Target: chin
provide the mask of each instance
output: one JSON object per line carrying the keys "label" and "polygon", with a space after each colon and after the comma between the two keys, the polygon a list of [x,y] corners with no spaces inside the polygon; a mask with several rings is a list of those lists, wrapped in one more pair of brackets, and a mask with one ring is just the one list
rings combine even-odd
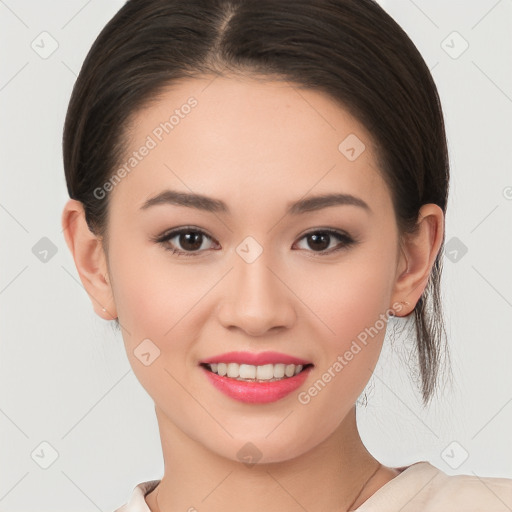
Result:
{"label": "chin", "polygon": [[[218,451],[219,446],[217,443],[214,451],[219,455],[233,461],[242,463],[249,467],[260,465],[285,462],[299,457],[314,447],[314,443],[310,446],[305,445],[303,440],[299,440],[295,439],[291,436],[277,436],[272,440],[261,435],[259,437],[251,438],[244,436],[234,440],[230,440],[229,445],[224,444],[222,452]],[[288,442],[284,442],[286,438]]]}

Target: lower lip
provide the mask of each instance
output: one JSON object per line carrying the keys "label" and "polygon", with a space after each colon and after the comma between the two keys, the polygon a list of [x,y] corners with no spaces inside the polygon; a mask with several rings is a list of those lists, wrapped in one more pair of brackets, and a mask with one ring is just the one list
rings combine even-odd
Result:
{"label": "lower lip", "polygon": [[226,395],[241,402],[248,403],[268,403],[276,401],[290,394],[302,385],[306,379],[312,367],[311,366],[292,377],[288,377],[277,381],[267,382],[261,382],[241,381],[214,373],[203,367],[201,367],[210,381],[215,387]]}

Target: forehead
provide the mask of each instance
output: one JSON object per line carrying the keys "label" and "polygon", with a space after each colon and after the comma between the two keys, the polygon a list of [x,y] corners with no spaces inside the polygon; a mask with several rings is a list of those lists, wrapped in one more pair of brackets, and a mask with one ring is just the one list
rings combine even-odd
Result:
{"label": "forehead", "polygon": [[241,205],[256,197],[267,202],[295,200],[307,194],[337,191],[353,194],[382,208],[389,207],[389,193],[378,168],[373,141],[365,128],[341,106],[326,94],[285,82],[216,76],[176,81],[134,116],[128,132],[128,151],[120,164],[124,167],[122,182],[114,187],[112,195],[140,207],[148,197],[166,188],[188,192],[201,193],[224,199],[229,204],[238,199]]}

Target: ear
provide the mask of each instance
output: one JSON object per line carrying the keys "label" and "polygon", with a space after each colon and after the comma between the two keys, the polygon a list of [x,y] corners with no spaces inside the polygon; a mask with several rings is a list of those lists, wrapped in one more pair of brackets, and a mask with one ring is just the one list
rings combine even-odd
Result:
{"label": "ear", "polygon": [[398,259],[397,271],[392,299],[394,304],[408,301],[409,304],[401,304],[401,309],[396,308],[401,314],[396,316],[405,316],[412,312],[416,304],[422,295],[427,284],[430,273],[438,253],[444,237],[444,212],[437,204],[426,204],[421,207],[418,217],[418,228],[416,233],[404,235],[400,243],[400,253]]}
{"label": "ear", "polygon": [[62,221],[63,233],[68,247],[72,254],[81,281],[92,302],[94,310],[99,316],[107,320],[111,320],[117,317],[117,313],[108,276],[108,268],[104,250],[101,243],[101,238],[91,232],[85,220],[85,214],[82,203],[71,198],[65,205],[62,215]]}

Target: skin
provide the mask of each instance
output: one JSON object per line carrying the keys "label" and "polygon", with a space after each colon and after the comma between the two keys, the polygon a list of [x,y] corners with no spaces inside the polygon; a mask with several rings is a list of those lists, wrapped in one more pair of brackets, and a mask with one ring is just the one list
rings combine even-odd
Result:
{"label": "skin", "polygon": [[[307,404],[298,403],[297,392],[309,389],[361,333],[394,305],[397,316],[409,315],[423,291],[443,238],[444,220],[442,209],[432,203],[421,207],[418,234],[400,239],[389,191],[381,176],[370,134],[352,115],[321,92],[294,88],[288,83],[237,77],[206,77],[177,83],[136,116],[130,130],[130,152],[139,149],[150,133],[193,95],[199,103],[110,193],[107,253],[85,222],[81,203],[69,199],[62,215],[65,237],[81,279],[97,314],[107,320],[119,318],[127,354],[135,375],[155,403],[165,466],[161,484],[145,498],[152,511],[182,511],[194,507],[206,512],[301,510],[354,510],[399,473],[398,469],[381,466],[365,447],[357,430],[355,403],[372,375],[384,341],[385,327]],[[304,385],[296,392],[270,404],[245,404],[227,397],[209,384],[198,364],[200,360],[231,350],[263,351],[274,350],[304,358],[315,365]],[[167,188],[202,194],[225,201],[232,213],[214,213],[168,204],[140,209],[145,200]],[[350,205],[336,205],[295,216],[285,214],[286,205],[307,195],[346,192],[365,200],[372,212]],[[172,254],[151,238],[186,225],[206,232],[200,251],[189,257]],[[339,239],[332,236],[320,250],[305,235],[321,228],[346,232],[358,242],[324,256],[319,253],[341,245]],[[337,147],[352,132],[367,146],[355,161],[349,161]],[[253,263],[247,263],[235,250],[247,236],[252,236],[264,251]],[[133,352],[148,337],[161,353],[148,367]],[[236,454],[249,441],[262,453],[257,465],[246,466]],[[184,250],[177,236],[166,245]],[[396,310],[399,301],[410,302]]]}

